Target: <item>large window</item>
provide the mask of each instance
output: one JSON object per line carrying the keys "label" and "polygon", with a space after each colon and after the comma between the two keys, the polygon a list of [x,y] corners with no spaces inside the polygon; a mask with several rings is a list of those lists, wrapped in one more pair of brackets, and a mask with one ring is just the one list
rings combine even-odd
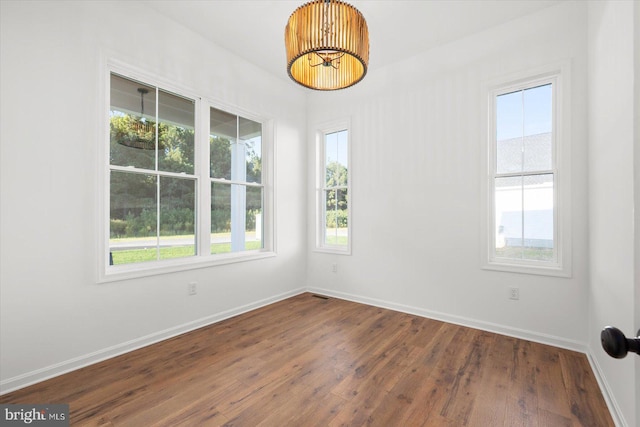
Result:
{"label": "large window", "polygon": [[317,207],[317,249],[339,253],[350,253],[351,242],[350,229],[350,195],[349,188],[350,184],[349,163],[349,131],[346,124],[339,124],[326,130],[320,131],[318,135],[318,148]]}
{"label": "large window", "polygon": [[513,271],[562,271],[562,248],[565,243],[561,239],[562,223],[561,202],[563,193],[560,189],[558,176],[563,171],[559,166],[558,155],[561,142],[560,128],[559,75],[553,75],[502,86],[490,92],[489,178],[488,207],[490,211],[488,249],[488,265],[514,267]]}
{"label": "large window", "polygon": [[109,232],[110,264],[115,265],[139,263],[174,258],[188,257],[196,255],[196,190],[197,178],[194,173],[194,147],[195,101],[113,74],[111,80],[110,136],[109,156],[110,178],[110,215]]}
{"label": "large window", "polygon": [[[220,109],[196,96],[190,96],[119,73],[110,72],[109,99],[108,176],[106,181],[108,210],[107,236],[103,279],[123,273],[153,273],[156,269],[189,268],[195,263],[216,263],[253,257],[271,249],[269,226],[269,209],[265,209],[265,183],[268,179],[263,172],[264,145],[263,138],[263,122]],[[208,126],[210,132],[201,132]]]}
{"label": "large window", "polygon": [[262,221],[264,188],[262,182],[262,124],[217,109],[210,108],[210,167],[211,193],[211,233],[212,239],[211,254],[242,251],[262,248]]}

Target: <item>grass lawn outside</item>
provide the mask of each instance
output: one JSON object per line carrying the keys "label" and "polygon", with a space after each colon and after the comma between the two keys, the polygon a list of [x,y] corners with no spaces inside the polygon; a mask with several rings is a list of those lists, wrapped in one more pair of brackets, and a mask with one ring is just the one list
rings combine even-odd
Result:
{"label": "grass lawn outside", "polygon": [[326,244],[330,245],[343,246],[347,246],[348,244],[348,236],[326,236],[325,241]]}
{"label": "grass lawn outside", "polygon": [[542,261],[548,261],[553,260],[553,248],[517,247],[508,247],[496,249],[496,257],[514,259],[518,259]]}
{"label": "grass lawn outside", "polygon": [[[188,257],[195,256],[195,247],[193,244],[183,245],[177,244],[174,246],[163,246],[158,248],[154,245],[149,245],[148,247],[137,247],[112,250],[113,265],[117,265],[139,263],[153,261]],[[230,233],[216,233],[212,235],[211,254],[231,253]],[[150,243],[150,238],[143,238],[130,238],[110,239],[110,244],[134,244],[138,243],[142,246],[146,243]],[[261,249],[263,243],[259,240],[247,240],[245,244],[245,250],[256,250]],[[193,240],[194,236],[174,236],[162,237],[162,241],[172,240],[176,241],[185,240]]]}
{"label": "grass lawn outside", "polygon": [[333,228],[327,227],[325,231],[325,244],[329,245],[344,246],[348,246],[348,228]]}

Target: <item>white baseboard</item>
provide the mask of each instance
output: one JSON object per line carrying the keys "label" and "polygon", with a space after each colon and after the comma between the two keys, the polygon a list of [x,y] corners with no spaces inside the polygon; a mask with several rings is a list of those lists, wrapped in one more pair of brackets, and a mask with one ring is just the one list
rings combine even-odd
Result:
{"label": "white baseboard", "polygon": [[587,353],[587,347],[585,343],[551,335],[506,326],[494,323],[482,321],[466,317],[453,315],[412,306],[366,297],[351,294],[318,288],[309,288],[309,292],[312,292],[351,301],[415,315],[445,322],[513,337],[530,341],[554,346],[583,353]]}
{"label": "white baseboard", "polygon": [[611,389],[602,371],[597,359],[593,354],[590,347],[586,354],[597,381],[615,424],[618,427],[628,427],[628,424],[625,419],[621,410],[613,396]]}
{"label": "white baseboard", "polygon": [[305,288],[300,288],[221,312],[203,318],[119,344],[32,371],[4,380],[0,382],[0,395],[8,393],[48,379],[127,353],[165,340],[223,320],[233,317],[305,292]]}

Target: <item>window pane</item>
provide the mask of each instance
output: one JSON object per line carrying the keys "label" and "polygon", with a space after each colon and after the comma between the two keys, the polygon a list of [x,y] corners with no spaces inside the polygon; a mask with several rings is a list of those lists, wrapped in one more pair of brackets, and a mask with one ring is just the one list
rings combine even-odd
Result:
{"label": "window pane", "polygon": [[155,112],[155,88],[147,85],[112,74],[110,88],[110,165],[131,166],[138,168],[155,170],[155,137],[156,133]]}
{"label": "window pane", "polygon": [[348,194],[346,190],[333,189],[331,190],[325,190],[325,207],[325,244],[329,245],[348,246]]}
{"label": "window pane", "polygon": [[498,174],[522,171],[523,129],[523,108],[522,91],[519,91],[496,96],[496,138],[497,142],[496,153],[496,170]]}
{"label": "window pane", "polygon": [[160,248],[160,259],[181,258],[195,255],[195,228],[195,180],[169,177],[160,177],[160,236],[159,240]]}
{"label": "window pane", "polygon": [[503,94],[496,97],[496,109],[497,125],[496,129],[497,135],[497,140],[500,141],[521,137],[523,133],[523,118],[524,114],[523,109],[522,90],[509,93]]}
{"label": "window pane", "polygon": [[211,193],[211,253],[215,254],[259,249],[263,248],[263,187],[247,187],[243,185],[229,184],[213,182]]}
{"label": "window pane", "polygon": [[325,135],[325,169],[326,173],[325,182],[326,187],[345,186],[348,184],[348,177],[347,173],[348,163],[348,151],[347,130]]}
{"label": "window pane", "polygon": [[553,174],[546,174],[520,177],[513,177],[497,178],[495,189],[496,235],[495,247],[497,257],[517,259],[550,261],[554,259],[554,191]]}
{"label": "window pane", "polygon": [[524,211],[524,222],[523,226],[524,242],[523,256],[525,259],[549,261],[554,259],[554,182],[552,174],[525,176],[523,181],[524,191],[523,197]]}
{"label": "window pane", "polygon": [[263,189],[260,187],[246,187],[246,219],[245,242],[245,250],[252,250],[261,249],[263,246],[263,224],[262,220],[263,206]]}
{"label": "window pane", "polygon": [[231,201],[231,251],[234,252],[242,251],[245,249],[246,235],[246,187],[242,185],[231,184]]}
{"label": "window pane", "polygon": [[522,168],[522,161],[523,141],[521,137],[498,141],[497,143],[496,158],[497,174],[521,172]]}
{"label": "window pane", "polygon": [[337,153],[337,159],[336,157],[337,162],[345,168],[348,168],[348,131],[344,130],[337,133],[338,140],[337,147],[338,148]]}
{"label": "window pane", "polygon": [[231,162],[232,158],[231,151],[231,144],[236,141],[237,129],[237,116],[212,108],[211,107],[210,112],[210,176],[214,178],[231,180]]}
{"label": "window pane", "polygon": [[110,176],[111,193],[110,202],[110,239],[109,244],[113,264],[126,264],[157,260],[157,203],[156,199],[157,189],[156,177],[151,175],[111,171]]}
{"label": "window pane", "polygon": [[211,190],[211,254],[231,252],[231,184],[212,183]]}
{"label": "window pane", "polygon": [[497,140],[496,153],[496,172],[500,174],[526,171],[551,170],[552,164],[552,84],[541,86],[497,96],[496,101],[496,136]]}
{"label": "window pane", "polygon": [[244,142],[244,146],[246,165],[246,170],[245,181],[253,183],[262,183],[262,148],[261,144],[262,140],[262,124],[245,118],[239,117],[239,139]]}
{"label": "window pane", "polygon": [[524,136],[534,135],[552,132],[552,84],[545,85],[531,88],[524,90],[523,96],[524,110]]}
{"label": "window pane", "polygon": [[546,171],[552,169],[552,133],[543,133],[541,134],[532,135],[524,137],[524,171],[528,172],[535,171]]}
{"label": "window pane", "polygon": [[523,140],[524,144],[523,152],[524,162],[523,171],[550,170],[552,167],[552,88],[551,83],[546,85],[525,90],[523,94],[524,110],[524,136]]}
{"label": "window pane", "polygon": [[336,184],[332,184],[334,181],[334,175],[337,163],[337,133],[333,133],[325,135],[325,156],[324,163],[326,170],[326,181],[325,183],[327,187],[331,187]]}
{"label": "window pane", "polygon": [[158,154],[159,170],[173,172],[181,172],[193,174],[194,170],[194,138],[195,116],[195,104],[193,100],[177,96],[160,90],[158,94],[159,104],[158,108],[159,120],[159,150]]}
{"label": "window pane", "polygon": [[495,248],[496,256],[510,258],[522,258],[522,253],[522,177],[506,177],[495,179],[495,228],[496,232],[495,241]]}

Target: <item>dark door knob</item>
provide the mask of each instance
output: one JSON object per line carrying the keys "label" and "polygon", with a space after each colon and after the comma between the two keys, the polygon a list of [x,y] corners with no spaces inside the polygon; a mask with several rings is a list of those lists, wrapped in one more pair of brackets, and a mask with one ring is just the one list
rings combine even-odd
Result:
{"label": "dark door knob", "polygon": [[603,349],[612,357],[620,359],[625,357],[629,351],[640,355],[640,330],[639,330],[636,338],[626,338],[623,332],[617,328],[610,326],[606,326],[601,333],[601,341]]}

